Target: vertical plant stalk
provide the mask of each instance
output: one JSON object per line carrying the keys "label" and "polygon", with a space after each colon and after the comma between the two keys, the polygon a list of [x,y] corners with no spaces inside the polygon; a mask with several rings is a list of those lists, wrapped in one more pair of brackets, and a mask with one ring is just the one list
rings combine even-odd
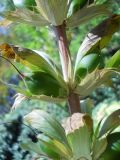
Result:
{"label": "vertical plant stalk", "polygon": [[68,105],[70,114],[77,113],[77,112],[81,112],[80,105],[80,100],[79,95],[78,95],[74,93],[70,93],[68,99]]}
{"label": "vertical plant stalk", "polygon": [[69,82],[69,80],[70,76],[71,76],[69,72],[70,70],[71,61],[70,57],[70,53],[68,44],[66,34],[65,24],[61,24],[63,25],[56,26],[54,27],[56,36],[57,38],[59,49],[60,56],[62,68],[63,75],[65,82]]}
{"label": "vertical plant stalk", "polygon": [[[64,22],[63,24],[58,26],[54,26],[54,30],[57,38],[59,50],[60,56],[62,67],[63,76],[65,81],[68,85],[72,84],[71,83],[72,78],[73,80],[72,75],[73,77],[72,73],[72,69],[70,53],[69,48],[68,42],[66,34],[66,28]],[[69,90],[68,102],[69,110],[70,114],[77,113],[75,112],[79,112],[81,111],[80,108],[80,100],[78,95],[72,92],[71,86],[69,86]]]}

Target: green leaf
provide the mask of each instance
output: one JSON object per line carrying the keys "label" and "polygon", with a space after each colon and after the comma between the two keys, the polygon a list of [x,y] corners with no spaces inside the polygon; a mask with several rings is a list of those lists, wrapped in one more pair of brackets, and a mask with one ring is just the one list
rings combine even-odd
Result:
{"label": "green leaf", "polygon": [[46,157],[49,157],[55,160],[59,160],[60,158],[59,153],[58,155],[55,151],[54,153],[54,149],[46,145],[47,144],[43,141],[40,141],[38,138],[38,142],[35,143],[30,140],[26,139],[25,141],[21,143],[21,147],[26,150],[32,151],[38,154],[39,155]]}
{"label": "green leaf", "polygon": [[107,147],[104,153],[102,154],[101,159],[110,160],[118,160],[120,156],[120,151],[118,150],[116,150],[120,147],[118,145],[118,148],[117,148],[113,145],[117,144],[117,141],[119,144],[120,136],[120,132],[114,132],[114,133],[107,135],[107,139],[108,143]]}
{"label": "green leaf", "polygon": [[43,132],[46,135],[51,138],[55,139],[61,143],[65,145],[69,148],[69,147],[66,137],[65,132],[63,128],[60,124],[56,119],[45,112],[41,110],[33,110],[33,111],[25,116],[24,120],[26,123],[39,131]]}
{"label": "green leaf", "polygon": [[78,81],[80,81],[80,79],[84,78],[87,73],[90,73],[99,65],[100,61],[100,55],[99,54],[91,53],[91,54],[84,56],[79,63],[77,67],[76,65],[75,76]]}
{"label": "green leaf", "polygon": [[67,158],[67,159],[72,156],[71,148],[70,147],[67,141],[67,139],[63,128],[60,124],[56,119],[49,115],[45,112],[41,110],[33,110],[32,112],[25,116],[24,120],[26,124],[31,126],[41,132],[43,133],[41,135],[40,133],[37,137],[40,142],[40,145],[42,142],[42,147],[41,147],[43,151],[47,154],[52,154],[54,152],[61,157]]}
{"label": "green leaf", "polygon": [[120,50],[118,51],[108,60],[106,64],[106,68],[114,68],[112,69],[116,68],[120,68]]}
{"label": "green leaf", "polygon": [[35,143],[30,140],[25,140],[24,142],[20,142],[22,143],[20,144],[23,149],[35,152],[36,153],[39,155],[45,155],[45,153],[43,151],[39,142]]}
{"label": "green leaf", "polygon": [[75,159],[79,159],[84,157],[86,159],[93,160],[91,159],[90,150],[90,133],[88,131],[87,127],[83,126],[85,127],[82,127],[79,129],[75,131],[74,132],[67,135],[67,138],[72,149],[73,153]]}
{"label": "green leaf", "polygon": [[33,70],[38,70],[38,69],[43,71],[47,71],[51,69],[52,68],[54,69],[52,62],[47,54],[45,54],[45,53],[32,50],[28,49],[15,46],[4,43],[0,45],[0,49],[2,56],[6,57],[7,58],[15,60],[15,61],[20,63],[32,69]]}
{"label": "green leaf", "polygon": [[35,10],[35,6],[36,6],[35,0],[23,0],[23,4],[25,7],[26,8],[27,8],[34,11]]}
{"label": "green leaf", "polygon": [[107,6],[103,4],[104,5],[96,5],[86,6],[82,9],[80,9],[76,12],[74,13],[69,17],[68,18],[66,21],[67,28],[68,27],[76,27],[82,24],[87,22],[91,19],[96,17],[97,16],[101,15],[102,14],[107,14],[109,13],[108,8]]}
{"label": "green leaf", "polygon": [[93,151],[92,155],[93,159],[94,160],[98,160],[98,159],[105,150],[107,146],[107,138],[106,137],[101,139],[96,140],[96,141],[92,149]]}
{"label": "green leaf", "polygon": [[70,4],[69,11],[68,9],[68,14],[67,14],[69,18],[69,15],[71,15],[77,11],[85,6],[88,1],[89,0],[79,0],[81,1],[77,0],[72,0]]}
{"label": "green leaf", "polygon": [[26,85],[28,89],[32,95],[44,95],[52,97],[60,97],[62,98],[67,97],[67,90],[64,89],[54,77],[47,73],[41,72],[33,72],[31,76],[28,76],[24,78]]}
{"label": "green leaf", "polygon": [[101,86],[102,85],[107,84],[109,85],[111,81],[112,76],[116,75],[117,74],[119,73],[115,71],[110,69],[102,69],[100,70],[96,70],[91,73],[86,75],[86,77],[82,80],[81,80],[80,84],[76,87],[75,92],[75,93],[79,94],[81,99],[83,99],[91,93],[97,88]]}
{"label": "green leaf", "polygon": [[119,29],[120,23],[120,15],[114,15],[109,18],[105,20],[97,26],[92,30],[88,34],[84,40],[82,44],[79,49],[76,60],[75,67],[76,68],[79,64],[83,56],[87,55],[85,54],[93,53],[97,53],[97,52],[99,53],[101,49],[102,49],[107,45],[111,38],[114,33]]}
{"label": "green leaf", "polygon": [[120,109],[119,109],[115,111],[107,117],[102,126],[99,134],[99,137],[103,136],[103,135],[112,130],[116,128],[120,125]]}
{"label": "green leaf", "polygon": [[36,26],[44,26],[49,25],[49,22],[39,13],[40,14],[33,12],[35,11],[32,11],[26,8],[16,8],[15,11],[11,11],[0,13],[0,15],[4,17],[5,18],[7,19],[5,20],[9,20],[15,23],[24,23]]}
{"label": "green leaf", "polygon": [[112,149],[116,151],[120,152],[120,138],[117,142],[113,143]]}
{"label": "green leaf", "polygon": [[62,143],[57,140],[52,138],[52,139],[48,137],[44,136],[38,136],[38,139],[42,142],[43,142],[44,145],[42,146],[45,148],[45,152],[46,154],[46,149],[49,148],[50,148],[50,150],[58,154],[60,159],[61,158],[64,159],[62,158],[69,159],[72,155],[72,154],[70,150],[67,149],[69,148],[65,148],[67,147]]}
{"label": "green leaf", "polygon": [[32,50],[15,46],[13,45],[5,44],[5,43],[0,45],[0,49],[2,56],[6,57],[10,59],[12,59],[19,63],[20,63],[29,68],[33,71],[46,72],[53,76],[60,83],[62,87],[67,89],[66,85],[62,77],[62,75],[56,65],[50,58],[46,53],[39,51]]}
{"label": "green leaf", "polygon": [[91,160],[90,145],[91,142],[90,141],[91,137],[90,137],[92,130],[93,125],[92,120],[90,116],[86,114],[76,113],[75,113],[65,121],[63,125],[65,129],[67,136],[68,141],[72,149],[73,155],[73,159],[79,159],[84,158],[82,159],[87,159]]}
{"label": "green leaf", "polygon": [[50,23],[53,25],[58,26],[56,25],[61,25],[65,19],[66,18],[67,10],[67,6],[68,0],[44,0],[45,1],[41,0],[35,0],[37,5],[37,7],[42,16]]}

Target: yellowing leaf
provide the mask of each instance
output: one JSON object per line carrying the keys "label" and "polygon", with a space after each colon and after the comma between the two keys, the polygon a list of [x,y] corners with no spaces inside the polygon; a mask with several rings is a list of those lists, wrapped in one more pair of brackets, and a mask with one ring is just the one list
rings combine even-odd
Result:
{"label": "yellowing leaf", "polygon": [[62,77],[62,75],[57,66],[56,65],[46,53],[39,51],[32,50],[15,46],[13,45],[5,44],[1,44],[0,47],[0,51],[2,55],[3,56],[9,59],[12,59],[17,62],[20,63],[26,67],[30,68],[32,72],[33,71],[45,72],[55,78],[62,87],[63,88],[67,91],[68,90],[68,86],[65,83]]}
{"label": "yellowing leaf", "polygon": [[72,116],[67,118],[66,122],[64,122],[63,126],[64,126],[67,136],[68,141],[72,149],[73,154],[74,158],[72,159],[82,159],[84,156],[84,159],[88,159],[91,160],[90,149],[90,135],[92,130],[93,124],[91,117],[89,115],[80,113],[74,113]]}
{"label": "yellowing leaf", "polygon": [[12,21],[8,20],[9,19],[5,19],[1,21],[0,22],[0,26],[7,27],[12,24]]}
{"label": "yellowing leaf", "polygon": [[1,45],[0,46],[0,51],[2,55],[3,56],[7,58],[14,59],[15,59],[15,53],[13,49],[12,50],[11,46],[5,43]]}

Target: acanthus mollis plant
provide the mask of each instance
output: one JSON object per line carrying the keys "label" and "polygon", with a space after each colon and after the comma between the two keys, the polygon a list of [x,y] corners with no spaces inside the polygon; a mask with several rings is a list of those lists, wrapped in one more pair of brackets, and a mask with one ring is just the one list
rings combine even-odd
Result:
{"label": "acanthus mollis plant", "polygon": [[[49,55],[41,51],[31,50],[26,48],[22,48],[14,45],[4,43],[0,45],[1,57],[12,63],[19,73],[23,80],[23,84],[20,87],[9,84],[9,86],[14,87],[19,93],[14,106],[24,99],[38,99],[53,102],[67,101],[70,114],[74,114],[66,121],[67,122],[63,125],[65,129],[53,118],[43,111],[36,110],[26,116],[24,121],[40,132],[37,136],[38,142],[33,142],[29,139],[26,143],[22,144],[25,148],[32,150],[40,155],[46,156],[53,159],[80,160],[78,159],[98,160],[107,147],[107,137],[112,133],[115,128],[119,126],[120,120],[119,121],[120,111],[118,110],[111,114],[105,121],[102,126],[100,122],[96,130],[93,129],[93,122],[90,116],[86,113],[82,114],[80,103],[80,100],[84,99],[89,96],[91,92],[101,85],[111,85],[111,78],[120,72],[120,51],[117,51],[104,65],[101,65],[103,60],[102,57],[102,49],[106,47],[112,36],[120,27],[120,15],[114,14],[113,16],[106,4],[97,5],[95,1],[83,0],[79,1],[73,0],[35,0],[34,3],[25,3],[26,8],[19,8],[14,5],[13,1],[10,2],[12,11],[7,11],[0,14],[7,19],[3,20],[2,24],[10,24],[14,22],[25,23],[37,26],[38,27],[47,25],[52,28],[58,43],[58,47],[61,63],[61,68],[58,67],[49,56]],[[72,61],[66,30],[70,28],[76,27],[100,15],[107,15],[107,18],[90,31],[83,41],[78,51],[75,61]],[[21,64],[29,69],[29,73],[27,74],[21,73],[10,60]],[[119,146],[119,142],[115,145]]]}

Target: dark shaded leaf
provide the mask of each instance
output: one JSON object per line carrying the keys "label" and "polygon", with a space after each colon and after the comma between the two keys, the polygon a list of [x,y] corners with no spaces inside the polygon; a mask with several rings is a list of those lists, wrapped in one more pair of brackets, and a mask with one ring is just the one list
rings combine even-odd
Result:
{"label": "dark shaded leaf", "polygon": [[44,95],[52,97],[67,97],[67,90],[64,89],[54,77],[47,73],[41,72],[33,72],[31,76],[25,78],[26,86],[27,86],[29,91],[30,91],[32,95]]}
{"label": "dark shaded leaf", "polygon": [[117,141],[119,144],[120,138],[120,132],[114,132],[116,133],[109,134],[107,137],[108,144],[106,149],[104,153],[102,154],[101,159],[110,160],[119,160],[120,156],[120,152],[118,148],[118,151],[117,148],[113,145],[117,144]]}

